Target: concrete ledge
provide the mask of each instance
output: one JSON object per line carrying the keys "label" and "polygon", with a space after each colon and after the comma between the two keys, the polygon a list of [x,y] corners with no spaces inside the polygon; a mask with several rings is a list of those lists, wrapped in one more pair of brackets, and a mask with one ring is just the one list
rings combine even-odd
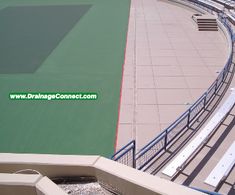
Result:
{"label": "concrete ledge", "polygon": [[21,195],[30,194],[36,194],[36,190],[35,186],[38,181],[42,178],[42,176],[37,174],[33,175],[17,174],[6,174],[0,173],[0,194],[2,195],[7,194],[5,195],[14,194]]}
{"label": "concrete ledge", "polygon": [[41,175],[35,174],[25,175],[27,174],[12,174],[4,173],[0,173],[0,183],[6,185],[8,185],[10,183],[14,185],[20,185],[35,186],[35,185],[42,177]]}
{"label": "concrete ledge", "polygon": [[199,194],[203,194],[196,191],[192,191],[191,189],[164,179],[145,173],[129,167],[113,161],[101,157],[95,164],[96,170],[96,175],[97,179],[101,181],[109,184],[116,188],[123,194],[133,194],[138,195],[149,194],[166,194],[170,195],[181,194],[181,195],[186,194],[194,195]]}
{"label": "concrete ledge", "polygon": [[[32,158],[32,154],[18,154],[4,153],[0,153],[0,155],[1,163],[5,162],[6,163],[18,163],[19,156],[20,158],[22,163],[27,164],[27,163],[34,164],[38,164],[40,163],[41,165],[50,163],[51,164],[52,162],[58,165],[64,165],[67,163],[70,165],[78,165],[76,164],[85,165],[92,165],[96,162],[99,157],[100,156],[82,156],[85,158],[78,158],[78,156],[76,155],[48,155],[40,154],[34,155],[34,158]],[[67,159],[69,159],[69,163],[68,161]]]}
{"label": "concrete ledge", "polygon": [[[10,173],[24,169],[33,169],[39,172],[45,176],[36,186],[37,192],[27,193],[27,195],[33,195],[37,193],[41,195],[44,194],[48,195],[63,194],[59,188],[49,179],[47,177],[51,178],[60,176],[93,176],[97,178],[97,180],[117,189],[123,194],[147,195],[158,194],[165,194],[172,195],[179,194],[183,195],[186,194],[195,195],[204,194],[199,192],[175,183],[160,178],[137,170],[102,157],[96,156],[80,156],[62,155],[58,155],[18,154],[0,154],[0,172]],[[3,185],[8,188],[15,190],[12,186],[6,186],[0,179],[0,186]],[[54,193],[56,189],[58,192]],[[4,193],[0,195],[7,194]]]}
{"label": "concrete ledge", "polygon": [[43,175],[46,175],[50,177],[64,176],[68,175],[73,176],[79,175],[88,176],[94,175],[95,173],[93,166],[100,157],[98,156],[83,156],[83,158],[73,155],[61,155],[27,154],[16,154],[4,153],[0,153],[0,173],[12,173],[24,169],[31,169],[36,170]]}
{"label": "concrete ledge", "polygon": [[47,177],[43,177],[36,185],[37,195],[54,195],[52,194],[60,195],[64,195],[68,194],[66,193],[54,183]]}
{"label": "concrete ledge", "polygon": [[43,176],[39,174],[14,174],[0,173],[0,194],[2,195],[6,194],[7,195],[11,194],[24,195],[50,195],[54,194],[59,195],[65,195],[67,194],[48,178]]}

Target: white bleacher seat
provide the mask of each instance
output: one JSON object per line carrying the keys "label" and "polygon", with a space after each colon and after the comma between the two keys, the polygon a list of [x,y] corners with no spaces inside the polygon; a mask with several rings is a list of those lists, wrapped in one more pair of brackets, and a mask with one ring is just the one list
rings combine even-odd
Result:
{"label": "white bleacher seat", "polygon": [[224,7],[224,6],[220,4],[215,2],[216,1],[208,0],[197,0],[200,2],[208,5],[221,12],[223,11]]}
{"label": "white bleacher seat", "polygon": [[223,5],[228,6],[226,7],[231,8],[235,6],[235,2],[234,1],[224,0],[212,0]]}
{"label": "white bleacher seat", "polygon": [[212,0],[219,3],[223,5],[224,4],[226,4],[226,1],[224,0]]}
{"label": "white bleacher seat", "polygon": [[235,25],[235,15],[233,15],[230,13],[226,13],[227,17],[228,17],[229,21]]}
{"label": "white bleacher seat", "polygon": [[235,91],[233,91],[216,113],[202,130],[176,157],[162,172],[164,174],[170,177],[173,177],[181,167],[185,166],[184,165],[187,161],[199,148],[199,146],[203,145],[204,143],[215,129],[221,122],[228,113],[231,110],[235,103]]}
{"label": "white bleacher seat", "polygon": [[230,10],[229,13],[230,11],[231,15],[235,17],[235,10]]}
{"label": "white bleacher seat", "polygon": [[210,185],[214,187],[218,187],[216,186],[228,175],[230,171],[233,167],[235,163],[235,140],[233,143],[226,152],[216,166],[209,175],[204,182],[205,183]]}

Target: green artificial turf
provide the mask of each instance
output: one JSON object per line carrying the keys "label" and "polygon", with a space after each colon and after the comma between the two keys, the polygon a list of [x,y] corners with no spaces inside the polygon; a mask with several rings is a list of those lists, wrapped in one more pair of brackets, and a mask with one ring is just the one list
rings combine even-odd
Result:
{"label": "green artificial turf", "polygon": [[[65,5],[91,5],[90,9],[88,10],[63,38],[37,68],[33,73],[0,73],[0,152],[33,153],[76,154],[97,154],[105,156],[110,156],[114,150],[115,137],[118,114],[118,109],[122,71],[122,66],[124,59],[124,52],[129,11],[129,0],[28,0],[0,0],[0,12],[11,6],[44,6],[48,5],[52,6]],[[98,100],[90,101],[15,101],[9,99],[9,92],[56,92],[54,91],[63,92],[94,92],[98,93]]]}
{"label": "green artificial turf", "polygon": [[15,73],[31,73],[35,72],[58,44],[71,29],[81,18],[88,10],[91,6],[87,5],[71,5],[67,6],[63,5],[58,6],[54,5],[48,6],[11,6],[4,9],[0,10],[0,56],[0,73],[10,74]]}

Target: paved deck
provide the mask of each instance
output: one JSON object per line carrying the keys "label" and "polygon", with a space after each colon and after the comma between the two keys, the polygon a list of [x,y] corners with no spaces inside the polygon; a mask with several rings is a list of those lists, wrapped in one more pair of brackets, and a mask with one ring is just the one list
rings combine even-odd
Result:
{"label": "paved deck", "polygon": [[137,140],[137,151],[148,142],[154,138],[157,134],[171,123],[191,105],[210,85],[215,79],[221,69],[224,65],[228,54],[227,43],[224,36],[221,31],[215,32],[199,32],[194,22],[191,17],[196,11],[166,1],[152,0],[132,0],[129,22],[129,28],[127,41],[126,56],[123,79],[120,115],[117,142],[117,149],[121,147],[129,141],[133,139]]}
{"label": "paved deck", "polygon": [[[194,11],[170,4],[165,1],[142,0],[132,0],[127,49],[127,53],[126,62],[124,66],[124,80],[123,85],[118,140],[117,149],[132,139],[137,139],[137,151],[139,149],[179,116],[185,110],[204,92],[215,79],[220,69],[224,66],[227,55],[227,44],[221,32],[198,32],[191,18]],[[231,113],[215,133],[209,141],[181,172],[172,179],[160,173],[168,164],[152,172],[152,174],[168,179],[180,184],[218,192],[224,194],[234,194],[234,185],[235,169],[233,169],[226,180],[215,189],[203,182],[221,158],[225,152],[235,139],[234,119],[235,109],[233,109]],[[233,79],[230,86],[231,87],[235,86],[235,79]],[[224,100],[229,95],[230,89],[225,95]],[[195,136],[201,131],[199,130]]]}

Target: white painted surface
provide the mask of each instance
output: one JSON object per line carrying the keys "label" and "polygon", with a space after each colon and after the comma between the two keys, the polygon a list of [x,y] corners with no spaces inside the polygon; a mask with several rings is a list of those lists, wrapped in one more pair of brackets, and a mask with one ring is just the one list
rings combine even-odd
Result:
{"label": "white painted surface", "polygon": [[212,171],[209,176],[208,176],[204,182],[207,184],[212,185],[210,186],[216,187],[224,177],[226,177],[234,165],[235,163],[235,140],[233,143],[226,152],[216,166]]}
{"label": "white painted surface", "polygon": [[212,118],[199,134],[186,146],[182,152],[180,152],[178,156],[161,172],[169,177],[173,177],[177,172],[179,168],[183,166],[186,162],[204,142],[215,129],[217,125],[218,125],[231,109],[233,106],[235,102],[235,92],[232,92],[230,95]]}

